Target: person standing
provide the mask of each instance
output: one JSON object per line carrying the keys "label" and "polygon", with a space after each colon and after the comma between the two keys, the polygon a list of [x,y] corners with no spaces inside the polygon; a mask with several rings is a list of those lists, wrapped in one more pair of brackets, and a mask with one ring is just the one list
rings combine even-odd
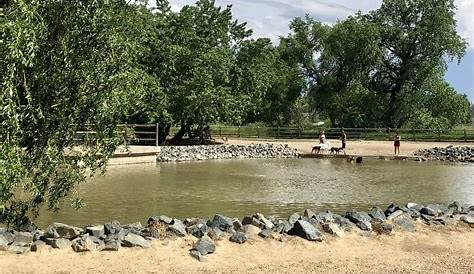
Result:
{"label": "person standing", "polygon": [[324,130],[320,131],[319,139],[320,143],[320,144],[324,144],[326,143],[326,139]]}
{"label": "person standing", "polygon": [[394,153],[395,155],[400,154],[400,144],[401,138],[399,132],[397,131],[395,136],[394,137]]}
{"label": "person standing", "polygon": [[346,153],[346,146],[347,136],[345,132],[344,128],[341,128],[341,137],[342,147],[341,147],[344,153],[345,156]]}

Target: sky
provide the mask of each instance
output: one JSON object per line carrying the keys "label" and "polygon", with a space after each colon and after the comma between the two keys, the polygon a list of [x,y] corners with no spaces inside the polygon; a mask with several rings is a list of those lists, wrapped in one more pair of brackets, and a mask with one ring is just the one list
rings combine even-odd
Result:
{"label": "sky", "polygon": [[[264,37],[268,37],[277,42],[279,36],[283,36],[289,33],[288,23],[296,17],[307,14],[319,21],[331,24],[359,11],[366,12],[380,7],[382,0],[216,0],[216,5],[225,7],[231,3],[234,17],[242,22],[244,21],[248,23],[248,27],[254,30],[253,38]],[[446,79],[460,94],[467,94],[471,102],[474,102],[474,15],[474,0],[454,0],[457,7],[456,18],[458,22],[458,31],[462,37],[468,41],[469,45],[465,56],[459,64],[457,61],[449,63],[446,75]],[[193,4],[196,0],[170,0],[173,11],[179,11],[183,5]]]}

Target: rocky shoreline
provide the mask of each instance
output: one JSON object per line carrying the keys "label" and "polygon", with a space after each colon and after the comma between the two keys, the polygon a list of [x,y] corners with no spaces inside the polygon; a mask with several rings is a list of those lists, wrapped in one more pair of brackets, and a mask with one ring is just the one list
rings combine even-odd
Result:
{"label": "rocky shoreline", "polygon": [[259,213],[245,217],[241,220],[217,214],[210,220],[195,218],[181,220],[172,218],[162,215],[150,217],[145,227],[138,223],[122,225],[116,220],[102,225],[81,228],[59,223],[53,223],[44,231],[38,229],[31,223],[23,226],[17,231],[0,228],[0,251],[19,254],[38,251],[47,246],[60,249],[72,249],[76,252],[105,251],[116,251],[124,247],[131,247],[150,248],[153,242],[170,238],[193,236],[196,240],[189,254],[200,261],[204,260],[204,256],[214,253],[216,249],[215,241],[228,240],[237,244],[243,244],[249,239],[256,237],[281,240],[287,237],[300,237],[310,241],[322,242],[328,237],[344,237],[345,233],[353,232],[366,236],[381,234],[391,234],[393,230],[407,231],[412,232],[416,230],[416,225],[420,223],[430,226],[466,225],[474,229],[474,205],[461,204],[456,201],[448,205],[436,204],[423,205],[412,203],[402,206],[392,204],[385,210],[374,206],[367,212],[351,210],[342,215],[328,211],[316,213],[309,209],[305,210],[303,214],[295,213],[285,220],[265,216]]}
{"label": "rocky shoreline", "polygon": [[237,145],[232,144],[230,145],[209,145],[187,146],[165,146],[161,147],[157,155],[157,162],[189,161],[203,160],[220,159],[252,158],[296,158],[300,156],[296,149],[291,148],[286,144],[273,144],[263,143],[261,144]]}
{"label": "rocky shoreline", "polygon": [[422,149],[415,153],[415,155],[423,157],[428,160],[434,160],[456,162],[465,162],[474,163],[474,147],[464,146],[460,146],[456,147],[452,145],[444,148],[437,147],[428,149]]}

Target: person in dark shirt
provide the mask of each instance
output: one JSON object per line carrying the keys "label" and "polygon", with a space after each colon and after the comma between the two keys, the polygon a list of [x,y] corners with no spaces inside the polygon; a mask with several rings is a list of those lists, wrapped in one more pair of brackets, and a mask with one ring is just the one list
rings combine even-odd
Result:
{"label": "person in dark shirt", "polygon": [[400,154],[400,144],[401,138],[399,132],[397,131],[395,136],[394,137],[394,153],[395,155]]}

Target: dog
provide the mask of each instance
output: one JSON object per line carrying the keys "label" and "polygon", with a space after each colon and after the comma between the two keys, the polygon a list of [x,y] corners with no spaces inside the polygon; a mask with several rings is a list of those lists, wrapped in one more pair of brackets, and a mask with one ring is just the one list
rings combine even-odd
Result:
{"label": "dog", "polygon": [[333,154],[339,155],[339,153],[343,151],[343,148],[338,148],[334,147],[330,149],[330,153]]}
{"label": "dog", "polygon": [[312,153],[314,153],[319,154],[321,149],[321,146],[317,145],[312,148]]}

